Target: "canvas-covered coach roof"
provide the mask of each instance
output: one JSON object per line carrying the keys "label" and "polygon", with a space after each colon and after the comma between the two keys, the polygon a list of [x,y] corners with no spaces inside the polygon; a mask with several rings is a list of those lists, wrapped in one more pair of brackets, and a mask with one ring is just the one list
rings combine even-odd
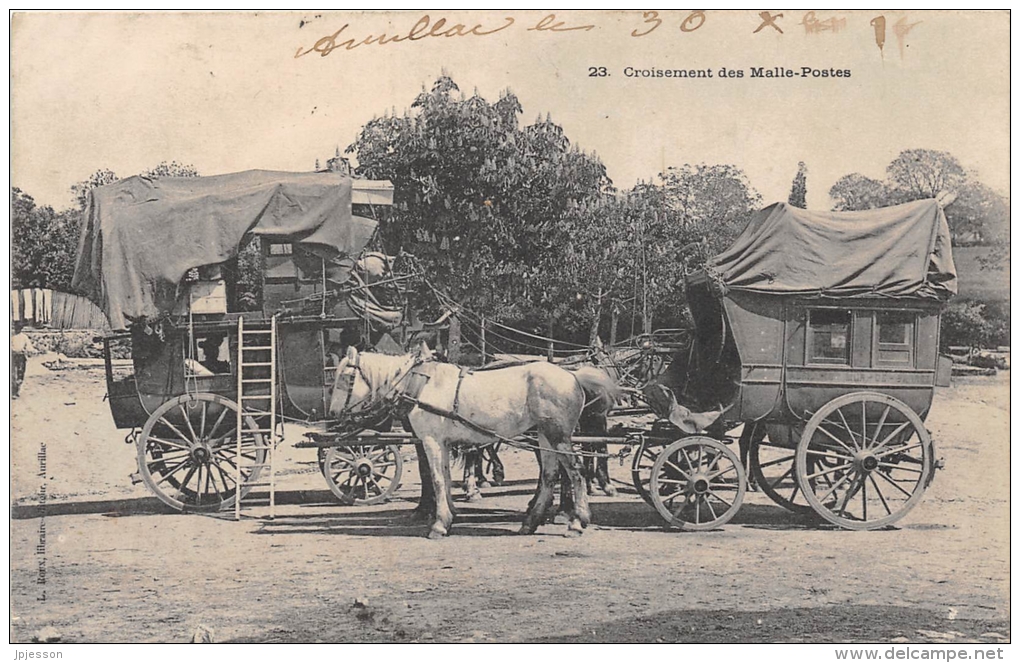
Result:
{"label": "canvas-covered coach roof", "polygon": [[921,200],[901,205],[858,212],[815,212],[777,203],[757,212],[731,246],[708,263],[705,271],[721,290],[812,297],[870,297],[947,299],[957,292],[956,272],[952,257],[948,225],[940,205],[934,200]]}
{"label": "canvas-covered coach roof", "polygon": [[[106,313],[113,330],[125,329],[130,321],[153,320],[173,310],[180,281],[191,268],[223,262],[235,256],[246,232],[292,241],[326,257],[360,254],[376,229],[376,221],[352,215],[352,179],[340,173],[294,173],[257,170],[209,177],[128,178],[91,191],[80,238],[73,287],[97,302]],[[360,194],[369,202],[380,203],[386,192],[372,187]]]}

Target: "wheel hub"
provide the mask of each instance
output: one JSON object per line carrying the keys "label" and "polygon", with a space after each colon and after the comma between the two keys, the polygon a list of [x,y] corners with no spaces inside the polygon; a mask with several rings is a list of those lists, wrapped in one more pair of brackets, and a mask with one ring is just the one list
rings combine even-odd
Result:
{"label": "wheel hub", "polygon": [[195,463],[206,464],[210,462],[212,455],[211,450],[206,443],[201,443],[192,448],[191,453],[191,458]]}
{"label": "wheel hub", "polygon": [[699,473],[693,476],[689,484],[690,492],[694,495],[703,495],[709,492],[709,480],[707,476]]}
{"label": "wheel hub", "polygon": [[356,471],[360,477],[369,477],[372,473],[373,467],[370,461],[366,460],[361,460],[356,467]]}
{"label": "wheel hub", "polygon": [[854,461],[855,468],[862,472],[869,473],[877,469],[879,462],[878,457],[873,453],[861,451],[855,454]]}

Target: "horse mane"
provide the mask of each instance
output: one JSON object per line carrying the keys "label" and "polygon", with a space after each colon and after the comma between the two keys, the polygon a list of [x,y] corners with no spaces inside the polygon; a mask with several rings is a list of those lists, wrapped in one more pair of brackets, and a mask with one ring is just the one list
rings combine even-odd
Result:
{"label": "horse mane", "polygon": [[387,396],[400,377],[403,370],[407,368],[412,355],[388,355],[373,353],[360,353],[360,368],[370,391],[370,401],[374,402],[379,398]]}

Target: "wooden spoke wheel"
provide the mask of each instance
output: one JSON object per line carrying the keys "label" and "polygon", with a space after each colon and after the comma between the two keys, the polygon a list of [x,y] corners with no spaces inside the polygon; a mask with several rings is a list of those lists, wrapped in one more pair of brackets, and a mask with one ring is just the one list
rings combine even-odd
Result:
{"label": "wooden spoke wheel", "polygon": [[252,488],[246,485],[257,479],[266,457],[266,442],[254,418],[247,416],[242,417],[242,436],[241,454],[237,454],[237,404],[217,394],[199,393],[179,396],[164,403],[151,414],[136,441],[139,467],[143,481],[159,499],[171,507],[184,511],[213,511],[233,506],[237,493],[237,470],[241,469],[241,498]]}
{"label": "wooden spoke wheel", "polygon": [[814,511],[800,489],[795,468],[796,449],[770,445],[767,440],[752,444],[749,453],[749,470],[759,488],[778,505],[794,513],[810,513]]}
{"label": "wooden spoke wheel", "polygon": [[746,478],[744,470],[736,454],[721,442],[708,437],[692,436],[675,441],[659,454],[652,468],[649,489],[653,504],[657,510],[670,525],[687,530],[707,530],[719,527],[729,521],[740,508],[746,489]]}
{"label": "wooden spoke wheel", "polygon": [[644,501],[650,505],[654,506],[649,491],[649,484],[651,477],[651,471],[657,457],[655,450],[649,446],[647,442],[642,442],[634,454],[631,465],[631,474],[633,485],[635,489]]}
{"label": "wooden spoke wheel", "polygon": [[390,498],[399,486],[402,470],[402,460],[399,446],[393,445],[360,445],[356,446],[332,447],[326,451],[323,472],[331,492],[345,505],[369,505],[381,503]]}
{"label": "wooden spoke wheel", "polygon": [[872,392],[856,392],[834,399],[825,405],[808,421],[798,445],[795,465],[800,488],[810,506],[830,523],[852,530],[876,529],[896,522],[918,503],[930,480],[934,466],[932,441],[920,417],[901,401],[883,394]]}

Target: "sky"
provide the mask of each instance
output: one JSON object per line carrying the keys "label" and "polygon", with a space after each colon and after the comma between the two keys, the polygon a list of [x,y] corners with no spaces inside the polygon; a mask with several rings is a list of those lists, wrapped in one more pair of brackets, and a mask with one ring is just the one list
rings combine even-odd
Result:
{"label": "sky", "polygon": [[[69,187],[102,167],[127,177],[165,160],[193,164],[203,176],[252,169],[308,171],[351,143],[364,122],[387,112],[401,112],[445,70],[468,96],[476,91],[492,102],[508,87],[522,100],[524,124],[548,113],[582,149],[598,153],[616,186],[624,189],[669,167],[687,163],[732,164],[742,168],[766,202],[786,200],[799,160],[807,165],[808,208],[829,209],[828,189],[840,176],[856,171],[881,180],[887,164],[906,148],[947,150],[982,181],[1009,194],[1009,16],[1007,12],[806,12],[717,11],[694,17],[688,12],[564,12],[549,20],[546,12],[487,12],[127,14],[33,13],[15,15],[12,27],[12,183],[40,202],[60,208],[73,204]],[[752,68],[801,72],[801,68],[849,70],[850,76],[752,78]],[[633,77],[629,70],[712,70],[712,78]],[[345,49],[340,42],[382,35],[404,38]],[[742,78],[719,78],[722,68],[745,71]]]}

